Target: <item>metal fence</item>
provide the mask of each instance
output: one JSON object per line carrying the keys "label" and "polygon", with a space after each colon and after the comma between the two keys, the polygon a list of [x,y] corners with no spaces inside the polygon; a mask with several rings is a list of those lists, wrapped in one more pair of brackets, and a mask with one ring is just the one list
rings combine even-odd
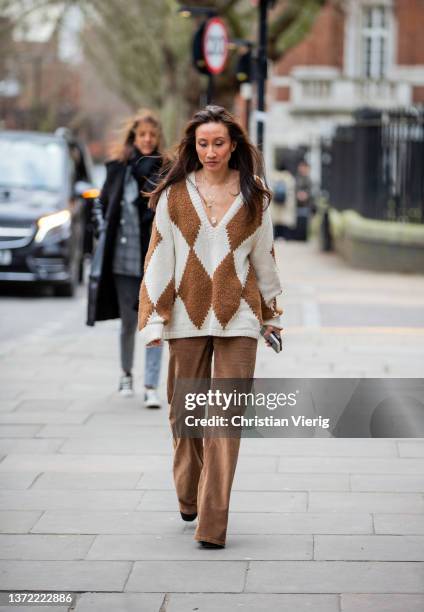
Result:
{"label": "metal fence", "polygon": [[417,223],[424,223],[424,109],[415,109],[385,112],[368,109],[361,110],[356,115],[354,125],[338,127],[330,144],[323,143],[322,158],[322,187],[327,193],[331,205],[339,210],[353,209],[366,218]]}

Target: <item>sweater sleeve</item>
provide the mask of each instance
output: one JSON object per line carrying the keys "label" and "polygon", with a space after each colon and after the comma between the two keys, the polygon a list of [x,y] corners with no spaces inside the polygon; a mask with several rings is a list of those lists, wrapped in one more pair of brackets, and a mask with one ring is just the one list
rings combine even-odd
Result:
{"label": "sweater sleeve", "polygon": [[140,289],[139,302],[138,326],[146,343],[156,339],[161,339],[163,334],[163,328],[170,320],[175,299],[175,256],[173,235],[171,221],[169,216],[167,195],[164,190],[161,195],[156,209],[148,251],[146,255],[144,267],[144,274]]}
{"label": "sweater sleeve", "polygon": [[273,227],[269,206],[264,210],[261,224],[256,242],[250,256],[250,260],[255,271],[258,286],[261,298],[261,312],[264,325],[273,325],[277,327],[282,328],[281,316],[282,310],[277,307],[277,302],[276,297],[282,293],[282,290],[275,258],[273,236]]}

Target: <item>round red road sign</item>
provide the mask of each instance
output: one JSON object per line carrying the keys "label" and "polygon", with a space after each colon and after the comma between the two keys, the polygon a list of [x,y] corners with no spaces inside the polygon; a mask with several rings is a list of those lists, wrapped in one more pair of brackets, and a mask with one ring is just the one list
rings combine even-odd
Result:
{"label": "round red road sign", "polygon": [[224,22],[219,17],[213,17],[206,24],[203,36],[203,53],[207,67],[210,73],[215,74],[219,74],[224,70],[228,55],[228,33]]}

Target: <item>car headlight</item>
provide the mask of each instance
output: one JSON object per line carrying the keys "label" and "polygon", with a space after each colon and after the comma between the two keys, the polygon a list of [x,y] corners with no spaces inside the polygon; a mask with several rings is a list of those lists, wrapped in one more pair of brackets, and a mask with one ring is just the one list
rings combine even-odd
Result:
{"label": "car headlight", "polygon": [[71,215],[69,210],[63,210],[56,213],[50,214],[40,218],[37,222],[38,230],[35,237],[35,241],[39,242],[43,241],[48,233],[52,230],[58,228],[64,228],[69,226],[70,222]]}

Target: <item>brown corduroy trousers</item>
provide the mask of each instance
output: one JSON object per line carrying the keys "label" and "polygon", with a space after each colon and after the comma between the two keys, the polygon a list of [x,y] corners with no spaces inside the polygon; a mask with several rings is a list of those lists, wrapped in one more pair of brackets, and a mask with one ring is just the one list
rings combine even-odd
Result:
{"label": "brown corduroy trousers", "polygon": [[[198,524],[194,539],[225,545],[231,488],[236,467],[240,443],[240,437],[211,437],[199,438],[173,437],[174,450],[173,474],[181,512],[188,514],[198,513]],[[170,407],[169,418],[172,427],[180,407],[176,406],[175,384],[178,379],[253,378],[256,360],[257,340],[249,337],[230,337],[202,336],[169,340],[169,364],[167,394]]]}

